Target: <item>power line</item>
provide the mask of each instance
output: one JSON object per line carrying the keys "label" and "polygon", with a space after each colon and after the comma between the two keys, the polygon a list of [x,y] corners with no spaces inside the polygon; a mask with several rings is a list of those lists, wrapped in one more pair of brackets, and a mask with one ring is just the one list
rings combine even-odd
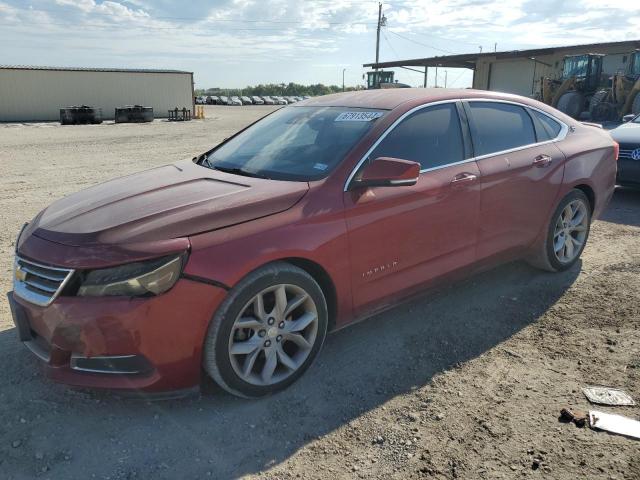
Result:
{"label": "power line", "polygon": [[432,45],[430,45],[420,42],[408,37],[406,37],[397,33],[393,31],[389,30],[389,33],[391,33],[396,36],[403,39],[425,47],[440,51],[446,53],[452,54],[456,54],[456,52],[439,48]]}
{"label": "power line", "polygon": [[398,60],[400,57],[397,52],[394,48],[383,30],[382,33],[383,36],[387,44],[394,54],[395,55],[395,59]]}
{"label": "power line", "polygon": [[[458,39],[454,39],[440,36],[429,33],[429,35],[414,31],[410,34],[420,36],[427,38],[436,38],[450,42],[461,44],[470,45],[477,49],[477,43],[467,42]],[[421,25],[420,23],[416,22],[411,22],[404,25],[410,26]]]}
{"label": "power line", "polygon": [[466,72],[467,74],[467,70],[465,68],[464,70],[460,72],[460,73],[450,84],[452,87]]}

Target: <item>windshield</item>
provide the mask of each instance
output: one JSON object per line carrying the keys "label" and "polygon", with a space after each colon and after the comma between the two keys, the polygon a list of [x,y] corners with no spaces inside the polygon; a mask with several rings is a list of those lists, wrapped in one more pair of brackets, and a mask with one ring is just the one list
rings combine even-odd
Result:
{"label": "windshield", "polygon": [[287,107],[279,110],[261,120],[208,154],[203,165],[234,173],[280,180],[308,181],[323,178],[329,174],[345,155],[364,135],[385,112],[379,110],[338,107]]}
{"label": "windshield", "polygon": [[588,61],[588,56],[584,55],[585,56],[567,57],[564,61],[563,78],[578,77],[583,77],[587,75]]}
{"label": "windshield", "polygon": [[640,115],[636,116],[632,121],[634,123],[636,123],[640,124]]}

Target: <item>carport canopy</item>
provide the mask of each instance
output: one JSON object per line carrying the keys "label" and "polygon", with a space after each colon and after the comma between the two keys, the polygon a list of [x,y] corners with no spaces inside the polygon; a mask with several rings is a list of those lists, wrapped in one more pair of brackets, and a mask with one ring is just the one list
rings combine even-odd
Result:
{"label": "carport canopy", "polygon": [[495,56],[495,52],[490,54],[465,54],[440,56],[385,62],[371,63],[362,65],[365,67],[376,68],[378,69],[383,68],[422,67],[439,67],[460,68],[475,69],[477,59],[482,56]]}

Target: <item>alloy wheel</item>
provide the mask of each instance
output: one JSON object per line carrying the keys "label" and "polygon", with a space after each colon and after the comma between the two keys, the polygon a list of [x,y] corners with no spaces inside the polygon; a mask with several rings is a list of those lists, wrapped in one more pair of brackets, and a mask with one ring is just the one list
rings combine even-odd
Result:
{"label": "alloy wheel", "polygon": [[588,230],[588,225],[589,217],[586,204],[582,200],[578,199],[567,204],[565,208],[561,211],[556,221],[554,232],[553,243],[554,252],[557,259],[564,264],[572,262],[581,252],[585,242]]}
{"label": "alloy wheel", "polygon": [[237,375],[244,381],[253,385],[268,386],[283,381],[301,367],[311,352],[318,333],[318,313],[316,305],[309,294],[299,286],[288,284],[277,284],[262,290],[247,303],[236,318],[229,337],[228,352],[232,367]]}

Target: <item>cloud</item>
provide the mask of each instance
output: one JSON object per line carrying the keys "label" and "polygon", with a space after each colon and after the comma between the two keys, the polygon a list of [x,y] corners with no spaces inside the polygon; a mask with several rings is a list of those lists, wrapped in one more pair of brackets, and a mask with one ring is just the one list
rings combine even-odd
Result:
{"label": "cloud", "polygon": [[[373,60],[377,9],[376,1],[346,0],[338,2],[331,0],[192,0],[185,2],[168,0],[31,0],[29,7],[21,0],[0,0],[0,42],[17,46],[4,52],[4,62],[38,64],[56,63],[65,65],[181,68],[194,71],[198,82],[235,84],[280,81],[334,82],[341,78],[343,64],[348,67],[347,78],[354,82],[361,82],[362,64]],[[382,6],[388,20],[381,46],[381,60],[441,55],[447,52],[466,53],[478,51],[479,45],[491,50],[497,41],[499,50],[629,39],[640,31],[640,20],[634,1],[590,0],[391,0]],[[419,84],[419,74],[403,71],[403,75]],[[460,81],[468,81],[466,73]]]}

